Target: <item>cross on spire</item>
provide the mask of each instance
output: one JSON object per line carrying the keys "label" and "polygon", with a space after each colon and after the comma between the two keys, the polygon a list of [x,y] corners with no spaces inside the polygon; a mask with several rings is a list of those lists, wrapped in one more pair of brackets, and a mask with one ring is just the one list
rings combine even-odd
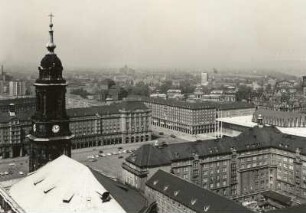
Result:
{"label": "cross on spire", "polygon": [[54,16],[51,12],[48,16],[50,17],[50,24],[52,24],[52,19]]}
{"label": "cross on spire", "polygon": [[50,15],[48,15],[50,18],[50,22],[49,26],[50,28],[49,32],[50,36],[50,40],[48,44],[47,43],[47,48],[50,53],[53,53],[55,48],[56,48],[56,45],[54,44],[53,33],[53,28],[52,30],[53,25],[52,20],[54,16],[51,12]]}

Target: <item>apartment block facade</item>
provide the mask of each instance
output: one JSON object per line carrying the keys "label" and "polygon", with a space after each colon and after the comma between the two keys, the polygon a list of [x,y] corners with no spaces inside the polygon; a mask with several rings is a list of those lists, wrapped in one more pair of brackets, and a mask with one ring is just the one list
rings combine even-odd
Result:
{"label": "apartment block facade", "polygon": [[[151,116],[151,110],[146,107],[142,102],[132,101],[96,107],[69,109],[68,108],[67,113],[70,118],[70,129],[74,137],[72,140],[72,149],[76,149],[90,147],[108,145],[113,144],[132,143],[142,142],[151,140],[150,120]],[[4,158],[22,156],[27,150],[28,143],[25,136],[28,135],[31,128],[31,115],[34,113],[32,108],[23,111],[15,112],[11,104],[12,111],[4,112],[0,112],[0,155]]]}
{"label": "apartment block facade", "polygon": [[129,156],[123,164],[123,174],[126,183],[142,190],[147,179],[151,177],[159,169],[168,172],[191,182],[203,188],[211,190],[219,194],[239,201],[251,199],[265,192],[270,191],[276,192],[281,194],[300,203],[306,202],[306,154],[305,139],[301,137],[283,134],[275,127],[256,127],[247,130],[236,137],[232,138],[225,138],[208,141],[199,141],[191,143],[172,144],[161,146],[145,145],[139,148],[136,152]]}

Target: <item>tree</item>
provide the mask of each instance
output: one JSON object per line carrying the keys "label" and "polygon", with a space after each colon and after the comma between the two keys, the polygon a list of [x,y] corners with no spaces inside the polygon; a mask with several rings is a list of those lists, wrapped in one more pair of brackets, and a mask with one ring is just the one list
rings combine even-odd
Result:
{"label": "tree", "polygon": [[236,95],[237,101],[247,100],[251,97],[250,96],[252,89],[244,85],[242,86],[240,86]]}
{"label": "tree", "polygon": [[149,86],[142,82],[138,82],[135,86],[131,86],[127,88],[127,93],[130,95],[148,96],[149,96],[150,93]]}
{"label": "tree", "polygon": [[166,81],[162,83],[163,84],[156,89],[158,89],[160,93],[165,93],[170,89],[172,88],[172,81]]}
{"label": "tree", "polygon": [[89,93],[85,90],[82,88],[78,88],[80,89],[75,89],[71,91],[71,94],[78,95],[82,97],[83,98],[87,98],[88,94],[89,95],[91,94]]}

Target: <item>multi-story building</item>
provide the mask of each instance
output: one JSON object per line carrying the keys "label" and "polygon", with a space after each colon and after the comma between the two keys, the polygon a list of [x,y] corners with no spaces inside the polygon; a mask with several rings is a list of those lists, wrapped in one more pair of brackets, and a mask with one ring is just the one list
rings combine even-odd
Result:
{"label": "multi-story building", "polygon": [[260,125],[253,128],[250,128],[236,137],[213,140],[154,146],[150,144],[144,145],[126,159],[122,166],[125,182],[139,189],[144,190],[145,182],[159,169],[172,173],[197,185],[233,199],[241,201],[249,199],[255,199],[257,195],[265,195],[265,192],[274,192],[288,198],[297,203],[302,203],[306,201],[306,153],[305,138],[301,137],[283,134],[275,127],[267,127]]}
{"label": "multi-story building", "polygon": [[4,112],[5,113],[9,112],[10,109],[13,103],[15,110],[16,113],[24,111],[26,112],[29,111],[34,110],[36,105],[36,98],[34,97],[25,97],[21,98],[13,98],[0,100],[0,112]]}
{"label": "multi-story building", "polygon": [[305,127],[306,125],[306,117],[305,113],[297,112],[291,112],[277,111],[269,109],[259,109],[254,112],[252,121],[256,121],[259,115],[262,117],[264,125],[265,124],[272,125],[282,127]]}
{"label": "multi-story building", "polygon": [[231,103],[220,103],[216,105],[218,118],[225,117],[233,117],[242,116],[253,115],[256,109],[256,107],[252,104],[245,102],[235,102]]}
{"label": "multi-story building", "polygon": [[[67,109],[67,113],[70,118],[70,130],[75,137],[72,140],[72,149],[84,148],[88,147],[99,146],[114,144],[143,142],[151,140],[151,132],[150,128],[151,110],[146,107],[143,102],[133,101],[128,101],[115,104],[95,107]],[[0,155],[4,158],[21,156],[25,153],[27,144],[25,138],[25,136],[29,134],[31,127],[31,116],[35,110],[31,108],[27,110],[14,111],[14,105],[10,105],[11,111],[4,112],[0,113]]]}
{"label": "multi-story building", "polygon": [[25,141],[25,137],[29,131],[31,127],[31,119],[30,121],[31,114],[26,113],[22,113],[17,115],[12,104],[11,104],[10,111],[5,113],[0,112],[0,158],[6,158],[20,156],[24,154],[26,142]]}
{"label": "multi-story building", "polygon": [[214,104],[210,103],[192,103],[180,101],[172,100],[167,100],[156,98],[153,98],[144,100],[145,104],[152,110],[152,117],[151,124],[154,129],[154,127],[161,128],[181,132],[193,135],[196,134],[207,133],[215,131],[216,115],[216,108]]}
{"label": "multi-story building", "polygon": [[201,75],[201,85],[203,86],[207,86],[208,84],[208,73],[204,72],[202,72]]}
{"label": "multi-story building", "polygon": [[145,193],[146,197],[152,201],[156,202],[157,206],[157,213],[166,213],[170,212],[181,213],[192,212],[192,213],[215,212],[229,212],[233,213],[238,212],[251,213],[252,211],[235,202],[201,187],[187,181],[172,174],[159,170],[146,182]]}
{"label": "multi-story building", "polygon": [[216,123],[216,117],[232,117],[246,115],[252,115],[255,110],[255,106],[251,104],[241,102],[227,103],[199,102],[192,103],[174,100],[166,100],[158,98],[152,98],[148,99],[144,99],[145,104],[152,110],[152,116],[151,125],[154,130],[164,130],[176,132],[180,132],[189,134],[193,135],[210,133],[218,131],[218,126]]}
{"label": "multi-story building", "polygon": [[[221,102],[235,102],[236,100],[236,95],[234,94],[208,94],[204,94],[203,95],[202,94],[200,98],[202,101],[206,101]],[[199,97],[199,95],[196,96]]]}
{"label": "multi-story building", "polygon": [[26,94],[26,82],[22,81],[10,81],[9,84],[9,95],[12,96],[25,96]]}
{"label": "multi-story building", "polygon": [[151,140],[151,132],[149,124],[150,124],[151,111],[142,102],[134,101],[128,101],[104,106],[86,108],[68,109],[67,111],[70,118],[70,129],[75,136],[72,143],[72,148],[82,148],[94,146],[127,143],[133,143],[147,141]]}
{"label": "multi-story building", "polygon": [[306,96],[306,76],[303,76],[302,86],[303,90],[303,95],[305,99]]}

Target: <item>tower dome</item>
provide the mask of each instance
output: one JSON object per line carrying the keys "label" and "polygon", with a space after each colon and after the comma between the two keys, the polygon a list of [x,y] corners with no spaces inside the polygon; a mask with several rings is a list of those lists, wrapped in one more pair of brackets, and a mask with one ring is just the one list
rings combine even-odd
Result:
{"label": "tower dome", "polygon": [[55,50],[56,46],[54,43],[53,32],[54,32],[52,28],[53,28],[52,18],[53,16],[54,15],[50,14],[50,23],[49,27],[50,27],[49,33],[50,37],[50,41],[46,45],[48,52],[42,59],[40,63],[39,72],[39,78],[35,81],[38,83],[65,83],[65,81],[62,77],[63,66],[62,65],[61,61],[54,52],[54,48]]}

